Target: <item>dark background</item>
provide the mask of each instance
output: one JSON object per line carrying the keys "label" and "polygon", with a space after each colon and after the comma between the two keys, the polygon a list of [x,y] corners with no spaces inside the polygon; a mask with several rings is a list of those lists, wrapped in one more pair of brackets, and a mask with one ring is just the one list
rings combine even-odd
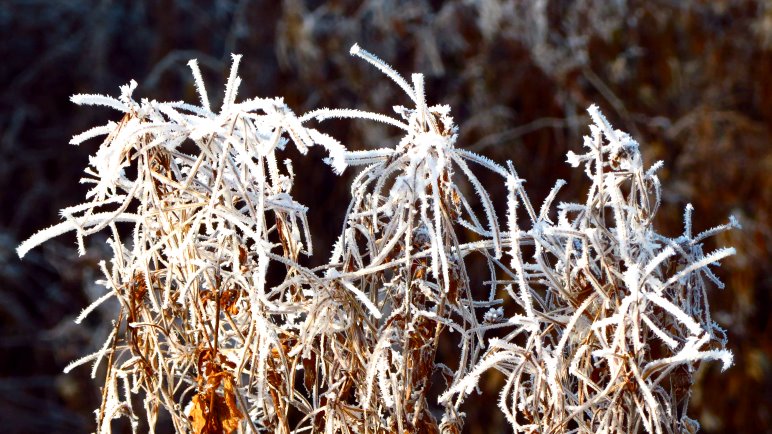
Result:
{"label": "dark background", "polygon": [[[67,97],[78,92],[118,95],[118,86],[136,78],[140,85],[134,97],[197,102],[187,61],[198,57],[214,105],[222,95],[232,52],[243,54],[241,97],[282,96],[297,113],[320,107],[357,107],[390,114],[392,105],[409,103],[398,87],[368,65],[347,55],[354,41],[393,65],[400,73],[424,72],[429,103],[449,103],[462,132],[457,144],[502,162],[511,158],[537,204],[559,177],[570,181],[560,200],[579,199],[584,175],[569,171],[564,152],[581,149],[581,136],[587,132],[586,106],[597,102],[614,125],[639,139],[647,165],[663,159],[664,204],[656,224],[660,233],[679,235],[683,207],[690,202],[695,206],[695,230],[704,230],[737,215],[744,228],[708,241],[706,251],[728,244],[737,247],[738,255],[725,261],[720,272],[728,288],[711,292],[713,316],[729,331],[729,344],[735,355],[735,366],[722,374],[714,363],[699,368],[690,414],[700,420],[704,433],[771,432],[772,382],[772,328],[770,324],[770,203],[772,189],[772,4],[762,1],[629,1],[625,0],[543,1],[352,1],[85,1],[1,0],[0,9],[0,309],[0,431],[8,433],[63,433],[92,431],[99,392],[86,367],[65,376],[61,370],[71,360],[85,354],[103,341],[112,313],[104,308],[79,327],[71,321],[95,294],[96,265],[104,253],[100,236],[92,237],[88,254],[78,258],[72,236],[62,236],[18,260],[14,247],[37,230],[58,222],[58,209],[80,202],[86,189],[77,182],[99,140],[68,146],[71,135],[120,116],[106,109],[74,106]],[[295,190],[296,199],[310,206],[318,257],[310,262],[324,260],[341,224],[351,169],[339,180],[319,161],[324,153],[313,150],[309,158],[294,161],[304,180]],[[333,121],[320,126],[355,150],[390,142],[395,131],[369,123]],[[505,433],[492,389],[467,399],[467,433]]]}

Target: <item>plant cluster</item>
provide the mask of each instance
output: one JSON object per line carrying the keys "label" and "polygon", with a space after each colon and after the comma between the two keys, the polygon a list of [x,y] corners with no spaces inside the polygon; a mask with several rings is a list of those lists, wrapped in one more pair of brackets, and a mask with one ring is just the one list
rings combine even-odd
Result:
{"label": "plant cluster", "polygon": [[[695,432],[700,426],[686,415],[693,370],[703,360],[721,360],[724,369],[733,364],[724,333],[711,318],[706,294],[710,285],[724,286],[709,268],[735,251],[731,247],[704,254],[702,240],[737,225],[736,220],[699,234],[691,233],[692,207],[686,208],[684,233],[675,239],[657,233],[651,223],[660,203],[659,163],[646,170],[635,139],[611,127],[595,105],[588,109],[593,122],[584,143],[586,154],[568,153],[568,163],[585,171],[590,184],[585,202],[553,205],[564,182],[558,182],[540,207],[534,207],[511,161],[504,166],[456,146],[457,130],[448,107],[427,105],[422,74],[413,74],[409,82],[375,56],[354,45],[350,53],[375,65],[409,96],[410,107],[394,107],[396,116],[346,109],[319,109],[298,117],[281,99],[256,98],[237,103],[239,56],[235,56],[221,106],[214,110],[195,61],[190,61],[200,104],[134,99],[135,81],[121,88],[121,96],[75,95],[73,103],[112,107],[124,117],[74,136],[73,145],[106,134],[82,181],[92,185],[84,203],[61,210],[64,221],[34,235],[18,248],[19,255],[55,236],[74,230],[82,253],[84,237],[107,229],[113,258],[100,264],[106,292],[80,314],[78,323],[105,301],[115,298],[121,306],[110,335],[98,351],[70,364],[66,370],[92,362],[92,378],[106,365],[102,404],[97,413],[97,431],[110,432],[113,418],[127,417],[136,431],[142,417],[153,432],[161,410],[167,411],[177,432],[211,433],[252,432],[367,432],[460,433],[464,425],[463,402],[476,390],[485,371],[498,370],[507,378],[498,403],[515,432]],[[335,173],[362,165],[353,182],[340,236],[325,265],[309,269],[306,258],[314,253],[306,207],[292,197],[293,187],[304,178],[282,154],[291,145],[304,155],[311,146],[322,146]],[[309,124],[335,117],[378,121],[403,131],[397,146],[352,150]],[[499,222],[494,198],[472,170],[481,168],[495,174],[506,187],[504,225]],[[451,339],[459,348],[457,359],[440,364],[435,357],[441,339]],[[468,266],[475,258],[487,264],[487,273]]]}

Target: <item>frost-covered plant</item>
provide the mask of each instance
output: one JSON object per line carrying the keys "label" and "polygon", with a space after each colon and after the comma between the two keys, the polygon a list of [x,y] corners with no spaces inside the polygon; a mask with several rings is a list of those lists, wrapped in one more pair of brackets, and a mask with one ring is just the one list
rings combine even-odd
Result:
{"label": "frost-covered plant", "polygon": [[[492,275],[496,259],[501,256],[501,235],[491,199],[482,184],[469,168],[468,161],[479,163],[498,173],[507,174],[503,168],[483,158],[455,147],[457,132],[447,106],[426,106],[422,74],[413,74],[411,85],[383,62],[355,45],[350,52],[374,64],[398,84],[414,104],[414,108],[394,107],[402,120],[353,110],[322,109],[310,113],[303,118],[355,117],[382,121],[402,129],[404,134],[397,147],[345,152],[345,161],[349,166],[365,165],[351,186],[352,200],[347,209],[343,232],[334,250],[326,276],[336,288],[355,295],[368,310],[352,309],[356,314],[366,313],[364,332],[349,334],[347,343],[366,347],[367,360],[360,360],[357,354],[338,360],[345,375],[363,379],[356,387],[356,401],[365,413],[365,424],[360,430],[423,432],[437,431],[437,423],[427,400],[432,375],[438,370],[449,371],[448,367],[435,365],[435,354],[440,336],[448,327],[461,335],[459,369],[449,377],[464,375],[473,366],[482,351],[484,330],[480,327],[477,309],[502,303],[490,297],[478,302],[473,297],[464,257],[475,249],[487,255]],[[456,170],[464,174],[481,198],[485,215],[484,220],[477,216],[454,179]],[[468,229],[490,240],[491,246],[461,246],[456,232],[457,228]],[[455,408],[450,406],[442,427],[461,429],[461,422]]]}
{"label": "frost-covered plant", "polygon": [[[136,82],[124,87],[118,99],[97,95],[76,95],[71,99],[78,104],[105,105],[125,113],[120,122],[94,128],[73,138],[73,145],[99,135],[109,134],[91,161],[84,182],[94,183],[85,203],[61,211],[66,221],[37,234],[18,248],[20,256],[40,241],[74,228],[81,246],[83,237],[107,227],[111,228],[112,266],[101,263],[107,293],[82,312],[77,323],[103,301],[116,296],[122,306],[112,334],[98,352],[72,363],[65,370],[94,360],[93,377],[102,358],[108,360],[103,400],[97,420],[100,432],[109,431],[111,418],[126,414],[136,421],[131,395],[143,390],[146,416],[152,428],[160,406],[170,412],[177,432],[229,432],[245,420],[269,426],[286,416],[295,366],[284,354],[307,310],[302,285],[267,287],[266,274],[271,261],[286,268],[286,279],[314,279],[314,273],[297,264],[299,254],[313,251],[304,207],[290,196],[295,176],[288,160],[281,167],[276,156],[291,141],[301,152],[318,143],[328,148],[335,171],[343,170],[342,146],[326,135],[305,126],[280,99],[254,99],[236,103],[236,94],[240,80],[236,73],[240,57],[236,55],[220,110],[213,112],[196,62],[190,62],[201,100],[199,107],[183,103],[136,102],[132,97]],[[118,230],[119,222],[132,222],[130,232]],[[187,152],[182,144],[194,144]]]}
{"label": "frost-covered plant", "polygon": [[[731,365],[723,331],[711,320],[706,293],[709,281],[722,285],[708,267],[734,252],[730,248],[703,255],[701,242],[708,236],[737,225],[735,221],[695,236],[691,229],[692,208],[687,206],[685,234],[673,239],[658,234],[651,225],[661,194],[655,166],[645,171],[636,141],[612,128],[594,105],[589,111],[593,121],[585,155],[568,154],[571,165],[583,166],[592,184],[585,203],[560,203],[554,224],[551,208],[562,182],[555,187],[538,212],[532,205],[511,162],[504,166],[456,147],[457,129],[446,106],[427,105],[422,74],[414,74],[410,83],[382,61],[355,45],[350,52],[376,66],[394,81],[411,100],[411,107],[394,107],[399,118],[349,109],[320,109],[298,117],[279,99],[258,98],[236,103],[239,55],[235,57],[220,110],[213,111],[196,62],[190,62],[201,105],[133,99],[136,82],[123,87],[120,98],[76,94],[74,103],[109,106],[124,113],[123,118],[73,137],[72,144],[106,134],[83,179],[93,185],[85,203],[61,210],[64,221],[31,237],[18,248],[19,255],[52,237],[74,229],[82,252],[86,236],[108,228],[113,257],[101,266],[107,292],[81,313],[78,322],[106,300],[117,297],[121,310],[102,349],[67,366],[66,370],[93,361],[92,378],[103,360],[107,366],[97,431],[110,432],[112,419],[126,415],[136,431],[139,419],[133,396],[140,395],[151,432],[162,408],[169,413],[176,432],[431,432],[456,433],[463,429],[462,404],[489,368],[507,375],[498,403],[516,432],[680,432],[694,432],[699,426],[685,414],[693,367],[702,360],[716,359]],[[278,154],[291,142],[303,155],[310,146],[323,145],[336,174],[351,166],[365,166],[354,180],[342,230],[327,265],[311,269],[302,264],[313,251],[306,208],[291,196],[296,177],[289,159],[279,165]],[[353,151],[307,124],[333,117],[356,118],[383,122],[404,131],[397,147]],[[507,231],[501,229],[491,197],[468,163],[487,168],[507,186]],[[440,339],[451,339],[459,345],[458,358],[445,364],[435,361]],[[467,267],[473,253],[486,260],[488,272],[471,274]],[[446,380],[437,405],[429,391],[436,373]],[[466,197],[467,186],[476,193],[479,205]],[[492,329],[504,335],[500,338],[485,338]],[[518,208],[524,208],[527,225],[518,218]]]}
{"label": "frost-covered plant", "polygon": [[[474,370],[441,397],[441,401],[460,401],[473,390],[482,372],[493,367],[508,376],[498,404],[516,432],[638,432],[641,426],[649,433],[695,432],[700,426],[686,415],[694,365],[703,360],[720,360],[724,370],[732,364],[732,353],[724,349],[726,333],[711,319],[707,296],[708,282],[724,287],[708,266],[734,253],[734,249],[723,248],[705,256],[701,242],[708,237],[738,225],[736,220],[693,236],[691,204],[686,207],[684,234],[674,239],[658,234],[651,225],[660,201],[660,186],[656,173],[661,161],[645,171],[637,143],[628,135],[612,128],[595,105],[588,109],[594,124],[585,140],[586,154],[568,153],[568,162],[575,167],[583,166],[592,183],[585,203],[559,203],[556,224],[549,219],[549,207],[562,183],[554,188],[537,215],[515,177],[509,180],[508,232],[512,271],[518,291],[514,294],[509,281],[501,281],[524,312],[506,320],[512,331],[501,339],[490,339],[486,353]],[[531,229],[525,232],[518,228],[517,203],[524,204]],[[520,245],[534,244],[532,261],[525,261]]]}

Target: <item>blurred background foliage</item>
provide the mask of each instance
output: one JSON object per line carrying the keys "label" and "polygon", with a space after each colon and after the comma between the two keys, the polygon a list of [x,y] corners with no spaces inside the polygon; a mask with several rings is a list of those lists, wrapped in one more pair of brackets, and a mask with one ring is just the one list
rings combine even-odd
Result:
{"label": "blurred background foliage", "polygon": [[[728,288],[710,293],[716,320],[727,329],[737,365],[722,375],[713,364],[700,367],[690,413],[701,421],[703,432],[772,432],[772,327],[769,319],[772,175],[772,3],[767,1],[589,0],[565,1],[432,0],[330,1],[274,0],[172,1],[0,0],[0,257],[0,419],[3,433],[90,432],[99,391],[85,368],[64,376],[61,368],[102,341],[114,312],[107,307],[81,328],[71,320],[97,294],[95,267],[104,252],[99,237],[93,237],[88,255],[78,257],[71,238],[63,237],[34,251],[20,263],[14,247],[36,230],[58,221],[57,210],[80,201],[85,189],[76,182],[98,142],[92,141],[75,148],[67,144],[71,135],[120,116],[103,109],[76,108],[67,98],[76,92],[118,94],[118,86],[134,78],[141,84],[135,95],[162,100],[196,100],[187,60],[198,57],[211,95],[221,95],[232,53],[243,53],[241,97],[281,95],[298,114],[319,107],[355,107],[388,113],[393,105],[409,103],[397,87],[373,69],[347,55],[355,41],[405,74],[425,72],[428,102],[450,104],[461,133],[457,144],[502,162],[511,158],[538,203],[559,177],[570,181],[560,200],[578,199],[585,180],[564,163],[566,150],[579,150],[588,120],[584,109],[595,101],[614,124],[639,140],[647,164],[666,160],[661,176],[666,194],[657,224],[666,235],[680,234],[683,208],[690,201],[695,207],[695,230],[704,230],[737,215],[744,228],[708,242],[707,250],[733,244],[739,252],[719,270]],[[294,159],[302,180],[295,197],[309,206],[316,244],[328,250],[339,231],[351,170],[338,181],[313,150],[309,158]],[[321,127],[352,148],[363,149],[395,141],[395,131],[372,123],[332,121]],[[468,400],[466,433],[499,433],[504,421],[494,404],[497,376],[491,375],[481,398]],[[503,186],[491,185],[491,194],[503,191]]]}

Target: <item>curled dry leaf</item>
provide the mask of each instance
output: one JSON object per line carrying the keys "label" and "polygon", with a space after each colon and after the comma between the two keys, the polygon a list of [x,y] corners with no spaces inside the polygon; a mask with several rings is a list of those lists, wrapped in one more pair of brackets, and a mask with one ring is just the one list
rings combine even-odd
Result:
{"label": "curled dry leaf", "polygon": [[[222,372],[211,376],[205,392],[196,394],[192,399],[192,405],[189,417],[193,434],[229,434],[235,431],[244,417],[243,413],[238,408],[234,390],[233,377],[229,374]],[[218,387],[222,383],[222,395],[218,391]]]}

